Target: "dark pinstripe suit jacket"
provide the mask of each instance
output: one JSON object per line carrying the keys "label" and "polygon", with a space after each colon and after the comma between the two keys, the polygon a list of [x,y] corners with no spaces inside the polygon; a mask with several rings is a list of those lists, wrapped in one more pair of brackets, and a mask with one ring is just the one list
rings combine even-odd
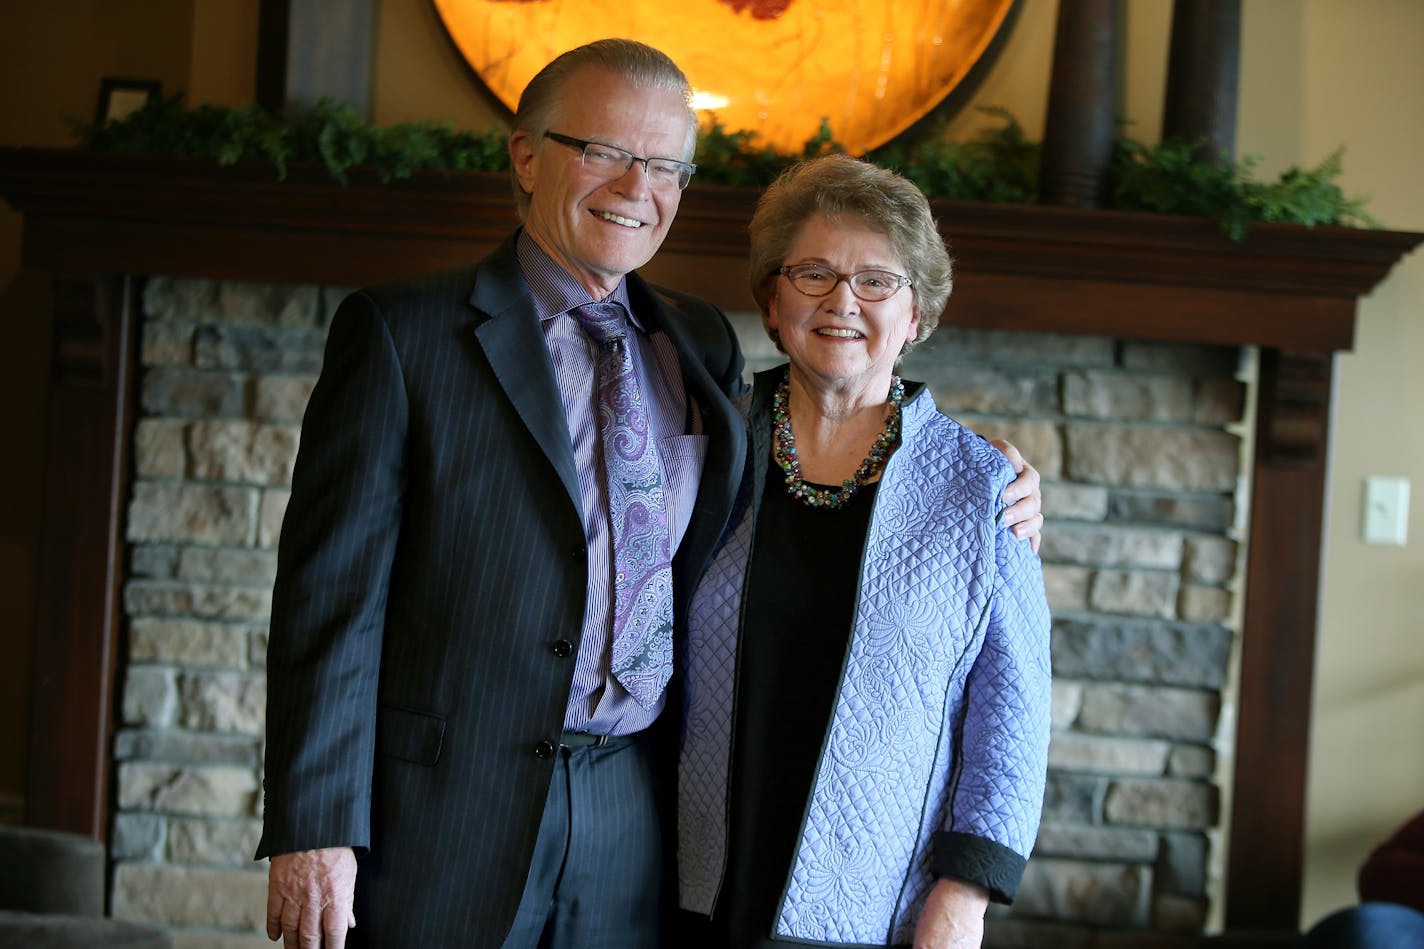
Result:
{"label": "dark pinstripe suit jacket", "polygon": [[[587,583],[577,481],[566,423],[547,349],[510,240],[481,264],[355,293],[342,304],[331,327],[322,373],[308,407],[280,548],[269,649],[264,829],[257,856],[345,844],[366,852],[358,874],[356,940],[374,946],[499,946],[519,902],[554,764],[534,752],[541,739],[558,742],[574,664],[550,649],[557,639],[579,640]],[[680,354],[686,392],[701,412],[710,442],[694,517],[674,562],[677,601],[682,612],[726,520],[745,455],[744,424],[724,396],[740,388],[741,356],[726,318],[705,302],[653,288],[630,274],[630,302],[651,331],[665,331]]]}

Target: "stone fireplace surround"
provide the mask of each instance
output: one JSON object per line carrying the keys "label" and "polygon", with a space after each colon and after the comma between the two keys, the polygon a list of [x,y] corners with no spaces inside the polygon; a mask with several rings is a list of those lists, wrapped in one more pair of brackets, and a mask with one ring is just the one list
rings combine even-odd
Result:
{"label": "stone fireplace surround", "polygon": [[[1093,933],[1152,934],[1185,945],[1218,900],[1229,932],[1293,929],[1298,912],[1306,755],[1332,353],[1351,346],[1355,303],[1421,235],[1267,226],[1235,245],[1204,221],[1094,211],[943,203],[935,209],[959,263],[947,322],[906,371],[931,382],[943,408],[982,430],[1008,433],[1044,470],[1051,523],[1043,555],[1054,613],[1055,729],[1045,826],[1019,908],[990,925],[990,944],[1088,945]],[[25,217],[25,266],[54,275],[54,361],[45,546],[41,557],[29,822],[87,832],[112,845],[115,912],[185,927],[185,945],[241,945],[261,879],[245,861],[256,818],[267,587],[301,411],[338,289],[465,261],[485,252],[515,224],[503,175],[430,176],[389,188],[358,179],[345,189],[301,168],[279,185],[269,169],[14,149],[0,151],[0,191]],[[645,274],[703,295],[732,311],[753,362],[770,357],[743,286],[744,230],[755,192],[706,186],[689,190],[664,251]],[[1259,349],[1253,455],[1239,471],[1236,435],[1246,399],[1236,368],[1251,346]],[[1217,770],[1224,755],[1233,813],[1223,836]],[[1208,880],[1208,849],[1225,844],[1225,882]],[[1236,735],[1217,746],[1222,703],[1235,706]],[[1239,475],[1252,486],[1248,520],[1232,508]],[[1226,690],[1231,649],[1240,650],[1239,689]],[[1243,633],[1233,648],[1233,596]]]}

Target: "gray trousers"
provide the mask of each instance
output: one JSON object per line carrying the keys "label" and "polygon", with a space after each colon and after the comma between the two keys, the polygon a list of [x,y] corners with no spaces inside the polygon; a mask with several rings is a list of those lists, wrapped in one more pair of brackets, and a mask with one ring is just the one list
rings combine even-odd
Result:
{"label": "gray trousers", "polygon": [[503,949],[654,949],[658,945],[664,899],[663,856],[655,763],[647,741],[640,735],[631,739],[615,740],[606,747],[560,747],[530,872],[513,927]]}

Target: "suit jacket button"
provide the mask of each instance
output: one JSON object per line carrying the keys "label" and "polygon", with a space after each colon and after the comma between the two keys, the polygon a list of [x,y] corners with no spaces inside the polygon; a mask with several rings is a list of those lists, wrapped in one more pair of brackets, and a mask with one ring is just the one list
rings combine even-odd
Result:
{"label": "suit jacket button", "polygon": [[545,739],[538,742],[533,750],[536,756],[542,759],[547,759],[552,757],[555,752],[555,745],[550,741]]}
{"label": "suit jacket button", "polygon": [[573,651],[572,643],[565,639],[559,639],[552,645],[552,652],[556,657],[563,658],[570,656]]}
{"label": "suit jacket button", "polygon": [[587,562],[587,548],[583,545],[577,545],[571,549],[571,558],[574,563],[583,564]]}

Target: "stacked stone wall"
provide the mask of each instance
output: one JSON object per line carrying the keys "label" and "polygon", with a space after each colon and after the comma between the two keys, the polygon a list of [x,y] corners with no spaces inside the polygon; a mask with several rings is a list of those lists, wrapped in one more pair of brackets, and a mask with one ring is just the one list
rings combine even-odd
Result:
{"label": "stacked stone wall", "polygon": [[266,869],[252,860],[260,833],[260,781],[266,686],[264,664],[276,541],[285,509],[302,413],[320,367],[332,293],[313,287],[269,286],[155,278],[146,286],[139,417],[134,434],[134,483],[128,510],[129,571],[124,590],[128,645],[122,681],[121,725],[114,744],[117,806],[111,832],[114,916],[173,926],[178,949],[230,949],[265,946]]}
{"label": "stacked stone wall", "polygon": [[[942,409],[987,435],[1013,440],[1042,472],[1049,520],[1042,551],[1053,618],[1053,739],[1043,828],[1016,906],[991,913],[986,946],[1172,945],[1202,928],[1213,899],[1211,856],[1221,812],[1218,766],[1238,551],[1233,531],[1240,447],[1232,430],[1246,403],[1235,349],[1065,336],[974,331],[945,326],[906,359],[905,376],[929,382]],[[305,404],[319,371],[327,321],[341,290],[155,278],[146,286],[140,418],[134,432],[135,478],[128,511],[127,644],[122,673],[122,722],[114,744],[117,801],[111,840],[114,915],[171,926],[180,949],[234,949],[264,945],[265,867],[251,861],[260,830],[265,645],[278,538]],[[778,361],[754,314],[733,315],[753,369]]]}

